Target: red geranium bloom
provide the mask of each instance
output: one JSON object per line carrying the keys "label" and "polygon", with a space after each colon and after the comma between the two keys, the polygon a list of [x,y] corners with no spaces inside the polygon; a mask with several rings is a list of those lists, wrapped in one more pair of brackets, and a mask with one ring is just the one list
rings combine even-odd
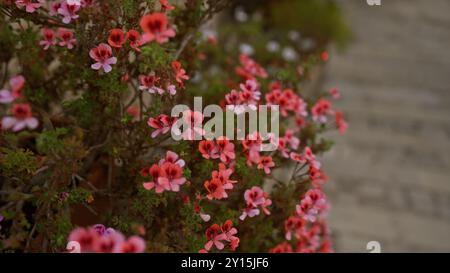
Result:
{"label": "red geranium bloom", "polygon": [[154,13],[143,16],[140,22],[141,27],[145,33],[142,37],[143,43],[155,41],[161,44],[167,42],[169,38],[170,38],[175,36],[175,32],[172,28],[168,28],[168,23],[167,16],[163,13]]}
{"label": "red geranium bloom", "polygon": [[129,30],[126,35],[126,39],[129,41],[130,47],[134,49],[135,51],[139,52],[141,51],[139,47],[142,45],[141,40],[141,36],[139,32],[135,30]]}
{"label": "red geranium bloom", "polygon": [[165,174],[165,177],[159,178],[158,181],[163,184],[169,184],[170,188],[171,191],[178,192],[180,188],[180,185],[183,185],[186,181],[186,180],[182,175],[182,170],[179,165],[172,163],[168,162],[164,162],[166,163],[162,164],[161,168]]}
{"label": "red geranium bloom", "polygon": [[211,181],[205,181],[204,186],[208,192],[207,197],[209,200],[216,199],[221,199],[226,198],[228,197],[227,193],[226,193],[221,181],[218,179],[213,178]]}
{"label": "red geranium bloom", "polygon": [[205,249],[209,251],[213,245],[215,245],[217,249],[221,250],[224,248],[224,244],[220,241],[225,240],[226,240],[227,236],[223,233],[219,234],[220,230],[220,228],[218,224],[213,224],[212,226],[207,229],[205,234],[208,240],[208,242],[204,245]]}
{"label": "red geranium bloom", "polygon": [[161,5],[161,7],[163,11],[167,11],[175,9],[175,7],[170,5],[171,4],[167,1],[169,0],[159,0],[159,1]]}
{"label": "red geranium bloom", "polygon": [[189,77],[186,73],[185,68],[184,70],[181,66],[181,63],[177,61],[173,61],[171,65],[176,75],[175,74],[176,81],[180,84],[178,85],[183,86],[183,83],[184,81],[189,79]]}
{"label": "red geranium bloom", "polygon": [[156,137],[160,134],[165,134],[169,132],[172,126],[176,121],[176,118],[174,118],[164,114],[162,114],[154,118],[150,118],[147,122],[148,125],[153,128],[156,129],[151,135],[152,139]]}
{"label": "red geranium bloom", "polygon": [[116,48],[121,48],[122,46],[125,42],[125,35],[122,29],[116,29],[118,28],[110,30],[110,34],[108,40],[109,45]]}
{"label": "red geranium bloom", "polygon": [[199,150],[202,155],[205,159],[214,159],[219,158],[218,149],[218,148],[213,141],[209,140],[201,140],[199,144]]}

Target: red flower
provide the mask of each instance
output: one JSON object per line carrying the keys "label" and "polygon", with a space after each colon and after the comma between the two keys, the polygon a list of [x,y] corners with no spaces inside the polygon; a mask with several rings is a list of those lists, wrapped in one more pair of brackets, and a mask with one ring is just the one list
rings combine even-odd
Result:
{"label": "red flower", "polygon": [[242,66],[236,67],[236,72],[237,74],[245,79],[254,79],[255,77],[266,78],[267,78],[268,75],[264,68],[263,68],[257,63],[246,55],[241,53],[240,57],[240,61],[241,65]]}
{"label": "red flower", "polygon": [[234,144],[229,141],[226,137],[221,137],[215,142],[217,143],[218,151],[218,152],[220,156],[220,160],[225,163],[227,163],[234,159],[235,159],[235,157]]}
{"label": "red flower", "polygon": [[115,248],[113,252],[116,253],[141,253],[145,251],[145,241],[141,238],[137,236],[132,236],[125,241],[121,243]]}
{"label": "red flower", "polygon": [[271,253],[291,253],[293,252],[292,247],[288,242],[284,242],[280,244],[279,244],[273,248],[268,251]]}
{"label": "red flower", "polygon": [[181,63],[177,61],[173,61],[171,65],[172,65],[172,69],[174,70],[175,74],[176,81],[178,82],[180,86],[183,86],[183,83],[184,81],[189,79],[189,76],[186,75],[186,70],[181,67]]}
{"label": "red flower", "polygon": [[[150,190],[154,188],[156,193],[161,193],[166,190],[170,190],[170,186],[169,182],[166,178],[166,174],[164,170],[165,169],[160,168],[157,164],[153,164],[148,171],[148,173],[152,176],[153,180],[152,181],[143,183],[143,185],[146,190]],[[141,173],[143,173],[142,170]]]}
{"label": "red flower", "polygon": [[219,149],[218,148],[213,141],[209,140],[201,140],[199,144],[199,150],[202,155],[205,159],[214,159],[219,158],[219,154],[218,153]]}
{"label": "red flower", "polygon": [[122,46],[125,42],[125,35],[122,29],[119,29],[118,28],[110,30],[110,34],[108,38],[108,44],[116,48],[121,48]]}
{"label": "red flower", "polygon": [[164,184],[164,185],[168,184],[170,186],[170,190],[176,192],[180,191],[179,190],[181,185],[183,185],[186,181],[186,180],[182,175],[182,171],[179,165],[168,162],[165,162],[161,167],[162,170],[165,175],[164,177],[158,179],[158,182]]}
{"label": "red flower", "polygon": [[335,115],[335,119],[336,125],[340,133],[343,134],[345,133],[348,127],[348,125],[343,116],[343,113],[340,111],[336,111]]}
{"label": "red flower", "polygon": [[327,121],[327,115],[332,113],[331,107],[331,103],[328,101],[322,98],[312,107],[311,111],[313,116],[313,120],[317,122],[324,123],[328,122]]}
{"label": "red flower", "polygon": [[151,13],[153,14],[148,14],[142,17],[140,24],[141,27],[145,33],[142,37],[143,43],[155,41],[161,44],[167,42],[170,38],[175,36],[175,32],[172,28],[168,28],[168,23],[167,16],[163,13]]}
{"label": "red flower", "polygon": [[89,54],[91,58],[95,60],[97,62],[93,64],[92,63],[91,68],[95,70],[100,70],[98,69],[103,68],[104,72],[107,73],[111,71],[112,69],[111,65],[116,64],[117,60],[117,58],[112,56],[112,50],[110,46],[106,44],[102,43],[100,45],[90,50]]}
{"label": "red flower", "polygon": [[67,29],[63,28],[59,28],[58,31],[58,35],[61,40],[59,43],[59,46],[65,46],[69,49],[72,49],[76,43],[78,41],[74,38],[74,34],[72,30]]}
{"label": "red flower", "polygon": [[207,229],[205,234],[207,238],[208,242],[204,246],[207,251],[208,251],[212,248],[213,244],[217,249],[221,250],[224,248],[224,244],[221,242],[227,238],[225,234],[221,232],[219,235],[220,229],[220,228],[218,224],[213,224],[212,226]]}
{"label": "red flower", "polygon": [[46,28],[45,27],[42,31],[43,41],[42,39],[39,43],[42,47],[43,45],[43,49],[46,50],[51,46],[56,44],[55,35],[54,31],[50,29]]}
{"label": "red flower", "polygon": [[135,30],[129,30],[126,35],[126,39],[129,41],[130,47],[134,49],[135,51],[139,52],[141,51],[139,47],[142,45],[141,36],[139,32]]}
{"label": "red flower", "polygon": [[228,196],[223,186],[222,182],[218,179],[217,179],[214,178],[209,181],[205,181],[204,184],[204,186],[207,191],[208,192],[207,197],[209,200],[216,199],[220,199],[227,198]]}
{"label": "red flower", "polygon": [[167,11],[175,9],[175,7],[170,5],[171,4],[167,1],[169,0],[159,0],[161,7],[163,11]]}
{"label": "red flower", "polygon": [[269,169],[272,168],[276,165],[275,164],[273,161],[271,156],[263,156],[265,157],[261,157],[260,162],[258,164],[258,169],[264,169],[264,171],[266,174],[270,174],[271,170]]}
{"label": "red flower", "polygon": [[174,118],[164,114],[162,114],[154,118],[150,118],[147,122],[148,125],[153,128],[156,129],[151,135],[152,139],[156,137],[160,134],[165,134],[169,132],[172,126],[176,121],[176,118]]}

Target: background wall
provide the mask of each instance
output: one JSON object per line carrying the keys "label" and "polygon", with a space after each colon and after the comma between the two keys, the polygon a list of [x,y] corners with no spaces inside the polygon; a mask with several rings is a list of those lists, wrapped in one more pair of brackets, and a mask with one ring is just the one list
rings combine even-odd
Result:
{"label": "background wall", "polygon": [[382,0],[381,7],[369,7],[364,0],[340,0],[341,5],[353,31],[354,39],[345,54],[333,57],[326,73],[326,87],[339,86],[344,98],[336,105],[346,112],[350,123],[348,134],[337,139],[337,144],[325,160],[325,167],[331,179],[326,190],[333,205],[330,222],[338,252],[347,251],[366,252],[367,241],[378,240],[383,251],[450,251],[450,43],[450,15],[450,0]]}

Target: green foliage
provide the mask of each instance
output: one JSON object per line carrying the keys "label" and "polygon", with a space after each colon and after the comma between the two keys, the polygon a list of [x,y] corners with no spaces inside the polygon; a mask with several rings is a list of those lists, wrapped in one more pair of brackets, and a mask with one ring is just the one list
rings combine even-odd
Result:
{"label": "green foliage", "polygon": [[53,130],[45,130],[37,137],[36,142],[37,148],[40,153],[45,154],[49,154],[53,153],[57,154],[63,152],[64,148],[65,148],[64,143],[61,139],[69,133],[69,129],[65,128],[57,128]]}
{"label": "green foliage", "polygon": [[30,150],[22,149],[11,150],[11,149],[4,148],[1,150],[0,165],[0,169],[5,176],[10,177],[19,177],[23,178],[31,176],[36,170],[38,166],[38,163],[34,155]]}

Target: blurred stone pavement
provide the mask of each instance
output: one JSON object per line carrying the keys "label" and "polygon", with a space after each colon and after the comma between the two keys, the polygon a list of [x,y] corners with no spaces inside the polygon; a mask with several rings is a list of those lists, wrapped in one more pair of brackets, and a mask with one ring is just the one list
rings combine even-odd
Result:
{"label": "blurred stone pavement", "polygon": [[342,6],[353,32],[353,41],[344,53],[332,56],[325,73],[325,88],[338,87],[344,97],[335,106],[344,110],[350,125],[348,133],[343,136],[336,136],[336,146],[324,159],[324,166],[330,178],[325,190],[331,201],[330,224],[337,252],[368,252],[365,245],[370,241],[380,241],[382,252],[450,252],[450,14],[450,0],[381,0],[382,6],[368,6],[365,0],[340,0]]}

